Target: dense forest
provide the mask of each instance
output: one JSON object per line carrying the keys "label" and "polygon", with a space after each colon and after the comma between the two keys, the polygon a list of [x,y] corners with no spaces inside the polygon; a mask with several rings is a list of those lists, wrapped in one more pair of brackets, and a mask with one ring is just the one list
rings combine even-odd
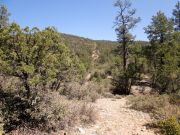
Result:
{"label": "dense forest", "polygon": [[118,12],[115,22],[115,31],[117,34],[117,41],[99,40],[93,40],[86,38],[61,33],[54,27],[48,27],[42,30],[36,27],[31,28],[27,26],[23,28],[15,22],[10,22],[9,19],[10,14],[4,5],[0,5],[0,134],[14,135],[21,134],[23,135],[28,134],[60,134],[59,131],[66,131],[68,135],[77,125],[85,125],[94,124],[97,119],[97,114],[96,109],[93,105],[98,99],[105,98],[127,98],[131,109],[149,113],[154,121],[148,126],[159,134],[176,135],[180,135],[180,4],[179,0],[172,11],[172,16],[167,16],[161,11],[157,12],[152,18],[148,26],[143,29],[149,40],[150,41],[136,41],[131,31],[144,18],[135,17],[137,9],[133,9],[130,1],[126,0],[117,0],[114,5]]}

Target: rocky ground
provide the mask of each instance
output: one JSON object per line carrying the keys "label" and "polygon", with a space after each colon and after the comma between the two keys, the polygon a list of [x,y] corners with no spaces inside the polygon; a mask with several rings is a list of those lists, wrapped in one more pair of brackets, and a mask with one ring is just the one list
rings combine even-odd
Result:
{"label": "rocky ground", "polygon": [[126,103],[127,101],[127,97],[119,99],[112,99],[108,98],[100,99],[96,101],[95,105],[97,109],[99,116],[95,124],[87,127],[83,126],[76,127],[76,133],[72,134],[74,135],[106,135],[155,135],[155,133],[150,129],[148,129],[147,124],[151,122],[152,120],[148,114],[130,109]]}

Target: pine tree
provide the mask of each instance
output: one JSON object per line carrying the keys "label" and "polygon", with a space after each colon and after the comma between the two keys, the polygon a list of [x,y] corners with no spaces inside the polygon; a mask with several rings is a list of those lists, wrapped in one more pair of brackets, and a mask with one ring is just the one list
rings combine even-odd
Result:
{"label": "pine tree", "polygon": [[145,54],[150,63],[151,67],[151,70],[153,86],[154,87],[158,89],[160,93],[169,92],[175,92],[179,89],[178,80],[179,69],[178,66],[178,53],[179,47],[178,42],[179,34],[173,33],[173,25],[172,21],[167,18],[163,13],[159,11],[156,16],[154,16],[153,15],[151,24],[145,28],[145,31],[148,35],[151,45],[147,47],[147,52],[149,52]]}
{"label": "pine tree", "polygon": [[174,8],[173,12],[174,20],[173,18],[175,27],[174,30],[176,31],[180,31],[180,2],[179,0],[175,6],[175,10]]}
{"label": "pine tree", "polygon": [[153,16],[152,19],[151,25],[148,25],[145,29],[145,33],[148,34],[148,38],[151,42],[162,43],[168,39],[173,30],[173,22],[169,19],[167,18],[163,12],[159,11],[158,11],[156,15],[157,16]]}
{"label": "pine tree", "polygon": [[8,25],[9,21],[10,12],[9,14],[8,11],[6,7],[2,5],[0,5],[0,28],[4,27],[4,26]]}
{"label": "pine tree", "polygon": [[120,1],[122,0],[117,0],[115,4],[115,7],[117,7],[119,11],[118,10],[118,14],[116,18],[115,24],[116,28],[115,30],[117,33],[118,42],[123,45],[123,66],[124,72],[127,69],[128,65],[128,44],[132,42],[134,38],[132,34],[130,32],[131,28],[132,30],[140,20],[139,16],[138,18],[134,17],[134,16],[136,13],[136,9],[131,9],[131,5],[132,5],[130,1],[128,0]]}
{"label": "pine tree", "polygon": [[117,0],[114,6],[118,8],[118,14],[115,20],[116,20],[115,23],[116,28],[115,30],[117,34],[118,41],[120,44],[118,48],[118,53],[119,51],[120,53],[122,47],[122,53],[123,54],[119,53],[119,55],[122,55],[123,62],[123,72],[124,73],[120,72],[118,77],[114,81],[114,85],[117,87],[115,88],[120,90],[120,91],[116,93],[126,94],[130,94],[131,84],[132,86],[132,80],[130,79],[134,78],[135,72],[134,72],[132,64],[129,63],[129,52],[128,47],[130,43],[134,40],[134,36],[130,33],[130,30],[133,29],[140,20],[139,16],[138,18],[134,17],[136,13],[136,9],[131,9],[131,2],[128,0],[123,0],[125,1],[119,0]]}

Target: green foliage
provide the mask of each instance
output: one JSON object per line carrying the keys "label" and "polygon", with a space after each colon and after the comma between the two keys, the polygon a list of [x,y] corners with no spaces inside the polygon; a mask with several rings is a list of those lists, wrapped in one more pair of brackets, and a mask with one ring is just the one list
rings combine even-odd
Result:
{"label": "green foliage", "polygon": [[[123,72],[121,71],[118,76],[114,79],[113,84],[116,87],[114,92],[116,93],[125,94],[130,94],[130,92],[131,86],[134,81],[134,80],[136,77],[136,72],[138,71],[135,71],[136,69],[134,65],[134,63],[130,63],[129,60],[129,47],[128,47],[132,42],[134,38],[130,32],[130,30],[132,30],[140,20],[140,17],[136,18],[137,17],[134,17],[136,13],[136,9],[131,9],[131,2],[126,0],[117,0],[114,6],[118,8],[118,14],[116,18],[115,26],[116,26],[115,30],[117,34],[119,44],[120,43],[121,43],[117,48],[117,53],[122,56],[123,64],[122,62],[123,68]],[[119,70],[121,70],[120,68]]]}
{"label": "green foliage", "polygon": [[97,43],[97,49],[100,53],[99,54],[99,58],[98,63],[101,64],[112,65],[115,63],[113,63],[115,58],[117,57],[114,52],[115,48],[116,49],[118,45],[118,43],[110,41],[96,41]]}
{"label": "green foliage", "polygon": [[75,36],[63,34],[61,34],[63,43],[70,49],[73,54],[77,55],[80,60],[84,65],[86,70],[88,70],[91,66],[91,57],[94,45],[94,41],[87,39]]}
{"label": "green foliage", "polygon": [[144,51],[147,46],[143,43],[144,44],[140,43],[135,43],[129,46],[129,53],[130,61],[135,64],[135,66],[139,71],[139,73],[147,73],[149,69],[149,67],[148,62],[144,54]]}
{"label": "green foliage", "polygon": [[[14,129],[18,126],[22,124],[29,123],[32,119],[31,115],[33,107],[31,106],[30,102],[26,99],[24,99],[20,97],[10,93],[5,93],[1,91],[0,96],[2,104],[2,109],[1,107],[3,122],[3,130],[6,132],[10,131]],[[34,126],[36,126],[35,124]]]}
{"label": "green foliage", "polygon": [[[89,72],[89,71],[93,73],[93,75],[96,71],[99,77],[97,79],[95,74],[95,76],[92,81],[102,82],[106,81],[103,79],[106,78],[108,74],[109,73],[118,74],[119,70],[118,68],[122,67],[122,58],[117,55],[118,52],[116,51],[118,46],[119,46],[119,43],[113,41],[99,40],[91,40],[86,38],[75,36],[65,34],[61,34],[62,40],[65,44],[71,51],[74,54],[78,57],[85,67],[85,72]],[[130,59],[133,59],[133,63],[134,61],[133,56],[134,54],[131,48],[138,46],[144,46],[148,44],[148,42],[138,41],[136,42],[135,40],[135,44],[129,46],[130,50],[130,53],[132,53],[132,55]],[[96,61],[92,61],[92,54],[93,50],[97,50],[99,57]],[[138,58],[139,67],[141,63],[142,69],[144,65],[144,70],[146,67],[146,63],[144,58],[140,59]],[[120,49],[117,51],[121,51],[122,53],[122,48],[118,48]],[[95,47],[96,45],[96,49]]]}
{"label": "green foliage", "polygon": [[[66,46],[70,49],[73,54],[77,55],[80,60],[84,65],[85,66],[85,70],[88,71],[99,68],[104,71],[110,69],[114,64],[116,59],[119,59],[115,54],[113,51],[118,45],[118,43],[116,42],[110,41],[106,41],[92,40],[76,36],[69,35],[65,34],[61,34],[62,39]],[[96,61],[92,61],[92,52],[95,50],[97,50],[99,57]],[[92,63],[94,63],[93,67],[92,64]]]}
{"label": "green foliage", "polygon": [[173,19],[174,21],[175,31],[180,31],[180,2],[179,0],[175,6],[175,10],[174,8],[173,13],[174,18]]}
{"label": "green foliage", "polygon": [[166,135],[179,135],[180,133],[180,124],[176,118],[175,117],[171,117],[171,118],[165,120],[159,121],[157,125],[158,125],[158,127],[162,129],[162,132]]}
{"label": "green foliage", "polygon": [[139,43],[135,43],[131,45],[130,44],[128,48],[129,52],[129,63],[128,67],[126,71],[123,71],[122,66],[122,59],[121,61],[117,61],[116,65],[114,65],[118,68],[114,68],[113,71],[113,78],[114,76],[113,82],[114,87],[115,85],[114,93],[125,94],[130,94],[131,87],[134,83],[135,85],[137,81],[141,79],[140,77],[142,73],[146,73],[148,69],[148,64],[146,59],[143,53],[143,49],[147,46],[144,46],[144,42],[143,44]]}
{"label": "green foliage", "polygon": [[[163,92],[174,92],[178,91],[180,87],[178,82],[179,78],[178,73],[179,75],[178,57],[177,58],[178,54],[179,45],[175,42],[174,41],[161,45],[159,46],[161,46],[158,51],[157,54],[157,60],[156,60],[158,65],[157,65],[155,73],[156,75],[154,82],[155,80],[155,86]],[[162,55],[163,53],[163,58],[161,57]]]}
{"label": "green foliage", "polygon": [[[132,108],[152,113],[159,118],[167,118],[172,115],[178,118],[180,112],[179,108],[180,72],[180,32],[173,32],[173,22],[166,17],[163,12],[158,12],[156,16],[153,16],[151,24],[145,29],[151,44],[138,41],[134,43],[132,42],[134,38],[129,31],[136,26],[140,19],[135,17],[136,10],[131,8],[131,3],[126,0],[125,1],[117,0],[115,5],[119,10],[115,25],[119,44],[112,41],[97,41],[65,34],[58,33],[56,29],[52,27],[48,27],[41,31],[35,27],[31,29],[29,27],[21,28],[18,24],[14,23],[10,24],[8,18],[9,14],[5,6],[0,6],[0,74],[7,77],[2,81],[10,82],[10,80],[14,82],[5,87],[0,85],[6,93],[0,89],[0,117],[4,118],[2,123],[0,119],[0,134],[3,122],[3,129],[7,132],[18,127],[25,126],[29,128],[39,128],[47,131],[63,129],[67,126],[72,125],[79,120],[85,123],[93,122],[95,114],[93,108],[85,104],[76,104],[77,100],[94,101],[103,93],[102,88],[98,85],[102,84],[109,89],[110,80],[112,73],[113,75],[114,94],[130,94],[131,86],[140,80],[141,74],[152,74],[153,87],[157,89],[161,93],[174,93],[174,96],[162,95],[164,96],[154,95],[140,97],[131,100],[132,104]],[[159,127],[161,127],[166,134],[179,134],[179,124],[174,117],[166,120],[159,122]],[[91,82],[87,84],[81,84],[74,82],[81,80],[86,72],[91,72],[92,80],[98,82],[96,85]],[[55,95],[48,92],[49,89],[54,90],[59,90]],[[98,57],[96,60],[93,59],[93,52],[97,52]],[[173,15],[177,18],[178,10],[174,10]],[[66,88],[60,90],[62,81]],[[68,80],[75,81],[72,83]],[[60,96],[59,93],[65,97]]]}
{"label": "green foliage", "polygon": [[148,35],[148,37],[151,41],[151,45],[146,47],[144,50],[144,54],[146,57],[148,61],[150,66],[149,70],[152,75],[152,77],[153,87],[154,87],[159,90],[160,93],[168,92],[169,93],[178,91],[180,87],[179,84],[179,56],[179,33],[172,33],[173,29],[172,21],[168,20],[168,18],[162,12],[158,12],[156,16],[153,16],[151,24],[145,30],[145,31]]}
{"label": "green foliage", "polygon": [[134,83],[135,84],[136,81],[140,79],[139,69],[134,63],[130,63],[128,66],[128,68],[125,72],[121,70],[122,71],[119,71],[117,75],[115,75],[112,84],[113,82],[113,86],[115,86],[114,90],[113,91],[114,94],[124,94],[129,95],[131,91],[131,87]]}
{"label": "green foliage", "polygon": [[168,19],[163,12],[159,11],[158,13],[157,11],[157,15],[152,17],[152,20],[151,25],[147,26],[147,28],[145,28],[145,33],[149,34],[148,35],[149,40],[152,42],[160,41],[158,42],[162,43],[169,38],[170,38],[170,35],[173,30],[173,24],[171,20],[168,20]]}
{"label": "green foliage", "polygon": [[93,77],[95,78],[95,81],[100,82],[101,82],[102,78],[101,79],[101,74],[99,72],[95,72]]}
{"label": "green foliage", "polygon": [[130,1],[124,0],[116,0],[115,4],[113,5],[118,8],[119,11],[117,16],[116,19],[116,23],[115,21],[116,27],[116,29],[115,29],[117,33],[118,41],[119,42],[123,44],[127,44],[133,40],[133,37],[131,33],[130,32],[131,28],[132,30],[140,20],[140,17],[134,17],[136,13],[136,9],[131,9],[131,5],[132,5]]}
{"label": "green foliage", "polygon": [[67,75],[67,72],[71,67],[73,62],[71,58],[70,52],[67,47],[62,44],[61,39],[58,32],[53,28],[49,27],[41,31],[37,28],[32,28],[31,30],[27,27],[23,29],[19,28],[21,27],[15,23],[12,23],[9,27],[1,29],[1,33],[0,41],[3,41],[0,45],[0,61],[1,65],[0,69],[1,73],[11,76],[17,77],[21,79],[24,85],[26,91],[30,93],[31,89],[36,86],[45,85],[49,82],[55,81],[59,79],[58,77],[63,75],[65,71]]}
{"label": "green foliage", "polygon": [[10,16],[10,12],[9,14],[8,11],[6,7],[2,5],[0,5],[0,28],[7,26],[9,22],[9,18],[8,17]]}
{"label": "green foliage", "polygon": [[[0,11],[1,18],[0,22],[2,23],[0,29],[0,75],[7,76],[14,81],[16,82],[11,84],[15,86],[10,88],[11,94],[8,90],[1,86],[0,93],[0,102],[2,102],[1,110],[4,124],[3,126],[5,131],[8,132],[18,127],[25,126],[29,128],[37,128],[45,124],[45,126],[50,119],[49,118],[45,119],[46,115],[39,112],[40,108],[38,103],[41,101],[41,103],[46,101],[42,96],[45,90],[50,89],[54,90],[54,89],[58,90],[62,81],[74,79],[82,77],[85,70],[84,64],[80,61],[78,57],[70,52],[70,51],[62,42],[60,35],[54,27],[48,27],[43,30],[39,30],[39,29],[35,27],[31,29],[29,27],[21,28],[17,23],[8,24],[8,13],[5,7],[1,7]],[[6,79],[2,80],[7,82],[10,80]],[[57,107],[55,111],[60,111]],[[55,119],[57,120],[59,116],[57,115]],[[17,87],[14,85],[18,85]],[[64,115],[61,117],[65,117]]]}

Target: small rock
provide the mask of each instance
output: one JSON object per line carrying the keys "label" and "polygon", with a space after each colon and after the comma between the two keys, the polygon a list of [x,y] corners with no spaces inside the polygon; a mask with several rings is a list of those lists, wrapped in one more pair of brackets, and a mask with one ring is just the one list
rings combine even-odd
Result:
{"label": "small rock", "polygon": [[77,128],[78,130],[81,134],[85,134],[85,130],[82,128],[79,127]]}
{"label": "small rock", "polygon": [[142,128],[141,131],[145,131],[146,129],[147,128]]}

